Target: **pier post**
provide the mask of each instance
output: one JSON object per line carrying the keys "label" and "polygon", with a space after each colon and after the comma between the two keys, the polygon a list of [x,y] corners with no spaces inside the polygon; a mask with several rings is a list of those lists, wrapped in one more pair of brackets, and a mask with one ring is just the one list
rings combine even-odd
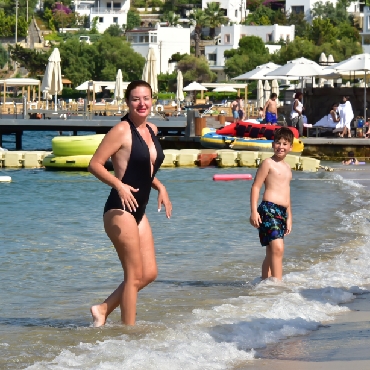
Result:
{"label": "pier post", "polygon": [[22,139],[23,131],[17,131],[15,135],[16,135],[16,150],[22,150]]}
{"label": "pier post", "polygon": [[195,135],[195,120],[196,116],[197,118],[199,117],[199,113],[198,110],[188,109],[187,112],[187,125],[185,129],[185,136],[188,137],[194,137]]}
{"label": "pier post", "polygon": [[28,118],[27,109],[27,95],[23,95],[22,104],[23,102],[23,119],[24,119]]}

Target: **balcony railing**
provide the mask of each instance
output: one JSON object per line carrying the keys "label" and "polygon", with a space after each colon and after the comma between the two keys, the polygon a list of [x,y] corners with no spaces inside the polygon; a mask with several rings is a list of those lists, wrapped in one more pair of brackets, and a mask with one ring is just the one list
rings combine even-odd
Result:
{"label": "balcony railing", "polygon": [[94,7],[92,8],[91,9],[91,14],[122,14],[127,13],[127,10],[117,9],[113,9],[105,7]]}

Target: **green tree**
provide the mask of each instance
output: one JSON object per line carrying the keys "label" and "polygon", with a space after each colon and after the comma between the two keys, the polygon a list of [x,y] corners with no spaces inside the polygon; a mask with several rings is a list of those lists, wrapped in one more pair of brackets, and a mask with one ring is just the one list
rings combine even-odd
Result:
{"label": "green tree", "polygon": [[141,22],[141,19],[139,13],[135,10],[130,9],[127,14],[127,21],[126,30],[131,30],[135,28],[140,26]]}
{"label": "green tree", "polygon": [[115,24],[112,24],[103,32],[109,34],[111,36],[117,37],[122,35],[123,34],[123,30],[119,25]]}
{"label": "green tree", "polygon": [[291,12],[287,20],[287,24],[290,25],[295,25],[295,37],[305,37],[308,33],[311,26],[310,25],[306,20],[305,18],[305,14],[303,12],[299,13],[297,13]]}
{"label": "green tree", "polygon": [[174,11],[170,11],[165,13],[160,17],[160,20],[163,22],[167,22],[169,26],[173,26],[177,25],[180,17],[173,12]]}
{"label": "green tree", "polygon": [[312,40],[315,45],[321,45],[326,42],[333,43],[337,39],[338,33],[338,29],[333,25],[329,19],[314,18],[312,25],[309,35],[309,39]]}
{"label": "green tree", "polygon": [[13,47],[9,45],[9,50],[11,59],[19,63],[20,66],[25,68],[29,71],[31,76],[35,77],[40,74],[43,74],[45,70],[50,52],[48,53],[39,52],[33,49],[23,48],[18,44]]}
{"label": "green tree", "polygon": [[265,63],[269,61],[270,57],[269,53],[265,45],[260,37],[254,36],[245,36],[240,39],[238,49],[233,49],[225,51],[224,55],[227,59],[225,63],[225,73],[231,78],[246,72],[253,69],[259,65]]}
{"label": "green tree", "polygon": [[0,67],[3,68],[8,61],[8,53],[5,49],[1,43],[0,44]]}
{"label": "green tree", "polygon": [[194,32],[195,50],[195,55],[196,57],[200,57],[200,50],[199,46],[201,37],[202,29],[202,27],[204,27],[208,25],[207,18],[204,11],[202,9],[196,8],[192,14],[190,16],[190,20],[191,24],[195,26]]}
{"label": "green tree", "polygon": [[252,25],[270,25],[272,24],[272,20],[275,16],[275,12],[269,8],[263,5],[261,5],[256,8],[254,12],[249,14],[243,23],[243,24]]}
{"label": "green tree", "polygon": [[228,18],[224,16],[224,10],[220,8],[220,4],[215,2],[209,2],[211,3],[207,3],[207,5],[205,9],[204,10],[207,25],[210,27],[210,37],[213,38],[215,37],[215,28],[227,23],[228,22]]}
{"label": "green tree", "polygon": [[216,79],[216,74],[210,71],[208,61],[203,56],[197,57],[192,55],[188,55],[181,59],[178,63],[177,67],[183,74],[184,84],[189,83],[193,81],[202,82],[211,82]]}

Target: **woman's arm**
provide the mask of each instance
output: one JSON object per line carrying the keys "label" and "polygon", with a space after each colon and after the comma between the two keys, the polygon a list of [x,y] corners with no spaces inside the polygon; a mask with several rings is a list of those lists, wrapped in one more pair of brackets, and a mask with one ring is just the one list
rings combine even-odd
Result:
{"label": "woman's arm", "polygon": [[152,182],[152,188],[158,191],[158,212],[162,211],[161,210],[162,204],[164,205],[166,213],[166,218],[170,218],[172,214],[172,204],[170,200],[166,189],[164,185],[155,177]]}
{"label": "woman's arm", "polygon": [[338,122],[340,121],[340,117],[338,117],[335,111],[331,110],[330,113],[334,122]]}

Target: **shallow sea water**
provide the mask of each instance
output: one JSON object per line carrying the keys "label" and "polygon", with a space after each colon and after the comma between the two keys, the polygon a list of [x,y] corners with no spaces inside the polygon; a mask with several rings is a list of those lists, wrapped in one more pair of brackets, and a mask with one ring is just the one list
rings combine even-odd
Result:
{"label": "shallow sea water", "polygon": [[[259,244],[257,231],[248,224],[250,181],[213,182],[213,174],[226,172],[255,174],[256,170],[243,168],[229,169],[205,168],[159,170],[158,176],[168,189],[174,208],[172,219],[167,220],[164,212],[157,213],[156,193],[152,192],[147,212],[154,234],[159,272],[158,279],[139,294],[136,326],[132,328],[121,326],[119,311],[114,311],[104,328],[93,328],[89,310],[91,305],[102,301],[122,281],[122,270],[114,249],[104,233],[102,222],[102,210],[110,189],[86,172],[50,172],[42,170],[4,170],[0,173],[12,176],[13,183],[1,184],[0,253],[1,306],[0,311],[0,369],[247,369],[265,348],[284,339],[309,333],[348,309],[345,304],[363,292],[370,282],[369,201],[370,165],[344,169],[338,164],[326,163],[335,167],[337,171],[312,173],[293,172],[292,185],[293,232],[285,239],[284,280],[280,283],[270,280],[260,282],[260,270],[265,251]],[[29,150],[37,144],[31,141]]]}

